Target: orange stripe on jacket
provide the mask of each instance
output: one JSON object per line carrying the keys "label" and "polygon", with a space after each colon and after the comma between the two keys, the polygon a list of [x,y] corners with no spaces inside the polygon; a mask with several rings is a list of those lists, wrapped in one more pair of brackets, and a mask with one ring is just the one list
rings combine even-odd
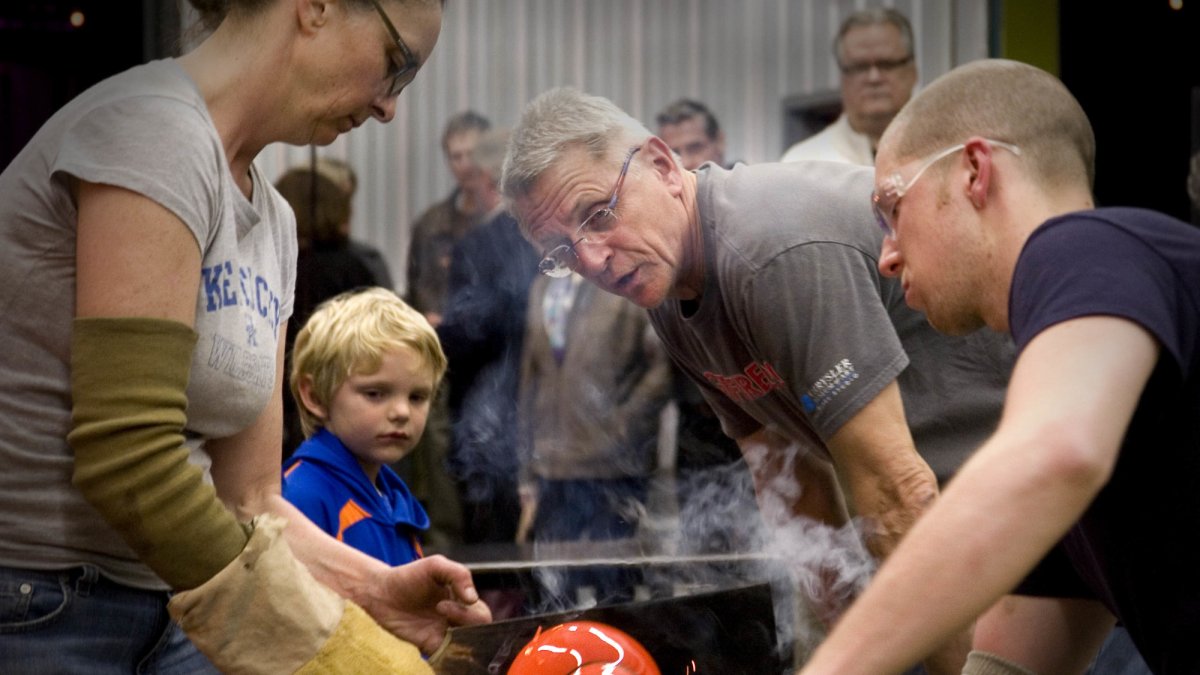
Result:
{"label": "orange stripe on jacket", "polygon": [[364,519],[370,518],[371,514],[365,510],[352,499],[342,507],[339,513],[339,527],[336,537],[338,541],[343,541],[343,536],[345,531],[355,524]]}
{"label": "orange stripe on jacket", "polygon": [[303,464],[303,460],[298,461],[289,468],[283,473],[283,478],[287,478],[293,472]]}

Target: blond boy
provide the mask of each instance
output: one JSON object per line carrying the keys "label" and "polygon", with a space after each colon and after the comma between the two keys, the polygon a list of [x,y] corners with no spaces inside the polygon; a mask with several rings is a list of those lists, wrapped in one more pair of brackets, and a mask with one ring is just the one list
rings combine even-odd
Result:
{"label": "blond boy", "polygon": [[422,437],[431,401],[448,365],[436,334],[427,320],[388,289],[374,288],[340,294],[320,305],[297,335],[293,348],[290,387],[298,406],[305,439],[283,469],[283,495],[321,528],[341,541],[394,566],[422,557],[420,533],[429,528],[429,518],[421,504],[389,465],[406,456]]}

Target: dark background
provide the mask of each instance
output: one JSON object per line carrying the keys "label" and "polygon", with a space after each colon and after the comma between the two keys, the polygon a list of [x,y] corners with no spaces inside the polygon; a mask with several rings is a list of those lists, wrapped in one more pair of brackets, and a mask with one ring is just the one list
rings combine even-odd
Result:
{"label": "dark background", "polygon": [[[172,0],[4,0],[0,4],[0,167],[5,167],[48,117],[67,101],[101,79],[137,64],[177,52],[179,15]],[[70,17],[77,10],[85,17],[81,27],[71,26]]]}
{"label": "dark background", "polygon": [[[1096,197],[1099,205],[1134,205],[1157,209],[1200,225],[1200,215],[1193,213],[1185,190],[1190,156],[1200,147],[1200,0],[1180,0],[1181,9],[1172,9],[1169,0],[1129,0],[1118,3],[1097,3],[1090,0],[1059,0],[1057,44],[1060,77],[1082,103],[1095,128],[1098,144]],[[177,53],[179,16],[174,0],[5,0],[0,6],[0,166],[6,166],[45,119],[62,104],[101,78],[150,59]],[[79,28],[70,27],[69,15],[75,9],[83,11],[87,21]],[[992,14],[1004,22],[1004,10]],[[1047,38],[1030,34],[1029,39],[1042,40]],[[990,0],[1002,7],[1005,0]]]}
{"label": "dark background", "polygon": [[1094,126],[1097,139],[1096,199],[1099,205],[1133,205],[1153,208],[1200,225],[1190,206],[1186,185],[1190,155],[1200,149],[1200,106],[1200,0],[1182,0],[1182,10],[1172,9],[1168,0],[1141,0],[1102,4],[1088,0],[1063,0],[1059,3],[1060,49],[1060,77],[1080,102]]}

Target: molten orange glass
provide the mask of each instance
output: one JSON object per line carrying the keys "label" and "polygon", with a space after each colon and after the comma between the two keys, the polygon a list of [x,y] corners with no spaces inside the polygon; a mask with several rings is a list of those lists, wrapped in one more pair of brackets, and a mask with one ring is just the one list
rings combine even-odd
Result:
{"label": "molten orange glass", "polygon": [[573,621],[554,626],[544,631],[539,628],[538,632],[515,658],[508,671],[508,675],[569,675],[575,673],[582,675],[662,675],[656,663],[644,647],[627,633],[606,624],[590,621]]}

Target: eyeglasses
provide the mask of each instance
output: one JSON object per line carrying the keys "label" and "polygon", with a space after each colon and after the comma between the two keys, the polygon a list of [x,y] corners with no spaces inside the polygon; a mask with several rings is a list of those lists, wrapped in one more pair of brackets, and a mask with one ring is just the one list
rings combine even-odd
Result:
{"label": "eyeglasses", "polygon": [[404,41],[386,13],[377,0],[370,1],[382,19],[397,48],[404,59],[403,63],[397,62],[393,52],[388,52],[389,65],[387,75],[391,80],[386,96],[390,98],[399,95],[405,87],[413,81],[419,68],[420,64]]}
{"label": "eyeglasses", "polygon": [[859,62],[843,64],[839,63],[839,68],[842,73],[847,76],[860,76],[866,74],[872,69],[876,69],[882,74],[891,73],[908,64],[913,61],[914,55],[910,54],[902,58],[898,59]]}
{"label": "eyeglasses", "polygon": [[615,208],[620,190],[634,154],[642,148],[638,145],[629,150],[609,200],[605,206],[586,217],[576,229],[574,242],[557,246],[544,255],[538,266],[538,271],[547,277],[559,278],[569,276],[579,261],[576,247],[583,243],[596,244],[604,243],[611,232],[616,220]]}
{"label": "eyeglasses", "polygon": [[[911,179],[905,181],[901,174],[905,166],[882,179],[880,187],[874,190],[871,197],[872,207],[877,223],[886,236],[896,239],[895,222],[895,211],[899,201],[916,183],[921,176],[936,162],[965,148],[967,144],[963,143],[939,151],[919,161],[919,165]],[[1019,146],[996,140],[982,139],[990,145],[1004,149],[1019,156],[1021,152]]]}

